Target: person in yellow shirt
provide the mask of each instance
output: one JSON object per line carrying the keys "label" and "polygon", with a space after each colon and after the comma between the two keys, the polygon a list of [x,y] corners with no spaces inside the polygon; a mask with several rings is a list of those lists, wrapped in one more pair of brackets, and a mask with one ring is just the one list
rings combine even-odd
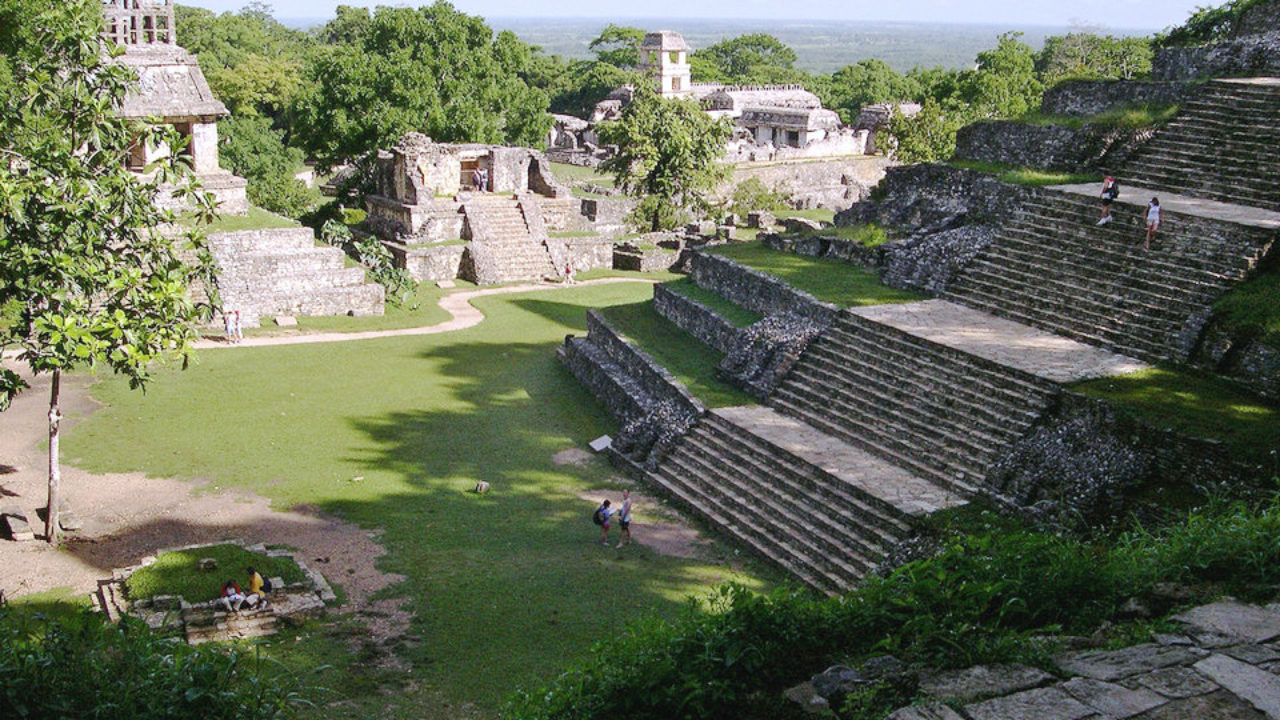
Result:
{"label": "person in yellow shirt", "polygon": [[248,593],[245,599],[245,604],[251,607],[265,607],[269,604],[264,591],[265,582],[261,574],[256,571],[254,567],[248,567],[247,570],[250,576],[248,587]]}

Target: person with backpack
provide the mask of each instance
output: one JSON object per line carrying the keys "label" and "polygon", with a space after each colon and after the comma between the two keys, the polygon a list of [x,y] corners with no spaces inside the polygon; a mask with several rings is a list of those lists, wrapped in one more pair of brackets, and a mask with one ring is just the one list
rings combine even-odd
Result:
{"label": "person with backpack", "polygon": [[251,607],[259,607],[264,608],[270,605],[266,595],[272,590],[270,582],[265,580],[260,573],[257,572],[254,567],[248,567],[247,570],[250,576],[248,592],[243,603]]}
{"label": "person with backpack", "polygon": [[1114,177],[1106,176],[1104,180],[1102,190],[1100,194],[1101,208],[1101,213],[1099,221],[1097,223],[1098,226],[1105,225],[1113,220],[1111,213],[1111,205],[1119,197],[1119,188],[1118,183]]}
{"label": "person with backpack", "polygon": [[611,525],[610,521],[614,512],[611,508],[611,502],[606,499],[595,510],[592,515],[593,523],[601,527],[601,543],[605,545],[609,545],[608,535]]}

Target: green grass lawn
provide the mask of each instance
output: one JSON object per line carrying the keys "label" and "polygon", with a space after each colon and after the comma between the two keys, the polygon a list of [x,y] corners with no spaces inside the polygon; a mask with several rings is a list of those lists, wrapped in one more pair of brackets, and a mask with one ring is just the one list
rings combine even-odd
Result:
{"label": "green grass lawn", "polygon": [[957,167],[995,175],[1000,181],[1012,184],[1033,187],[1068,184],[1101,182],[1103,176],[1099,173],[1070,173],[1050,171],[1031,168],[1023,168],[995,163],[968,161],[953,161],[949,164]]}
{"label": "green grass lawn", "polygon": [[[217,215],[212,223],[204,228],[206,234],[247,230],[268,229],[281,229],[302,227],[299,223],[288,218],[271,213],[255,206],[250,206],[247,214],[243,216],[235,215]],[[186,215],[179,218],[179,224],[189,226],[195,222],[192,215]]]}
{"label": "green grass lawn", "polygon": [[1229,330],[1237,332],[1243,331],[1257,333],[1258,340],[1280,350],[1280,266],[1268,270],[1235,287],[1215,303],[1215,315],[1223,320]]}
{"label": "green grass lawn", "polygon": [[562,183],[569,185],[582,184],[587,183],[600,185],[604,187],[612,187],[614,179],[612,175],[600,172],[592,168],[562,163],[551,162],[550,165],[553,176]]}
{"label": "green grass lawn", "polygon": [[698,302],[716,311],[732,324],[738,327],[746,327],[753,324],[761,319],[760,315],[697,285],[690,279],[686,277],[664,284],[667,288],[681,295]]}
{"label": "green grass lawn", "polygon": [[[223,583],[230,579],[235,581],[247,592],[249,575],[246,568],[253,567],[266,579],[280,577],[285,584],[303,581],[307,578],[296,563],[287,558],[277,558],[251,552],[237,545],[227,544],[194,549],[169,552],[158,555],[154,563],[135,572],[124,584],[131,602],[161,595],[179,595],[192,604],[219,597]],[[216,560],[217,568],[210,571],[200,571],[199,563],[204,557]]]}
{"label": "green grass lawn", "polygon": [[796,235],[788,235],[788,237],[832,237],[857,243],[867,248],[875,248],[892,240],[887,233],[879,224],[869,223],[868,224],[849,226],[835,226],[816,231],[809,231]]}
{"label": "green grass lawn", "polygon": [[733,260],[786,281],[793,287],[806,292],[823,301],[846,307],[851,307],[922,300],[924,296],[916,293],[894,289],[881,284],[874,273],[838,260],[815,258],[773,250],[758,243],[741,243],[710,248],[708,252]]}
{"label": "green grass lawn", "polygon": [[[412,668],[391,693],[376,688],[389,674],[372,667],[347,624],[312,626],[298,642],[281,639],[265,651],[293,667],[335,666],[312,681],[352,704],[341,711],[348,716],[443,718],[466,714],[438,708],[471,703],[492,717],[513,689],[549,680],[632,618],[651,613],[671,617],[712,583],[734,578],[760,588],[779,576],[750,563],[731,571],[734,552],[715,541],[697,560],[665,556],[636,545],[622,553],[599,545],[589,516],[597,497],[618,491],[615,471],[598,456],[581,465],[557,464],[552,456],[617,429],[602,407],[556,360],[553,353],[566,334],[584,332],[586,308],[643,303],[652,292],[648,284],[626,283],[480,298],[474,302],[489,318],[477,327],[453,333],[332,344],[247,348],[203,353],[188,371],[160,370],[144,396],[114,377],[96,384],[92,394],[106,406],[68,432],[63,444],[65,460],[92,471],[139,471],[158,476],[203,479],[220,488],[244,488],[269,498],[277,508],[304,504],[375,530],[388,553],[379,566],[407,577],[390,594],[406,597],[416,643],[402,649]],[[480,479],[491,483],[492,492],[482,496],[469,492]],[[643,533],[649,510],[641,505],[635,534]]]}
{"label": "green grass lawn", "polygon": [[780,219],[789,218],[800,218],[819,222],[832,223],[836,214],[834,210],[819,208],[799,210],[786,210],[775,213],[775,217]]}
{"label": "green grass lawn", "polygon": [[1161,368],[1154,368],[1122,376],[1088,381],[1071,386],[1078,392],[1115,403],[1148,423],[1189,435],[1217,439],[1229,444],[1243,460],[1261,463],[1273,462],[1270,452],[1280,447],[1280,407],[1264,403],[1223,380],[1199,373]]}
{"label": "green grass lawn", "polygon": [[1091,116],[1084,117],[1043,115],[1039,113],[1031,113],[1019,119],[1023,122],[1039,125],[1055,125],[1078,129],[1088,125],[1117,129],[1138,129],[1167,124],[1177,113],[1180,107],[1176,104],[1139,104],[1119,107]]}
{"label": "green grass lawn", "polygon": [[756,403],[753,397],[715,377],[715,369],[724,355],[683,330],[676,327],[656,312],[651,301],[606,307],[602,312],[611,325],[626,336],[672,374],[708,407],[728,407]]}

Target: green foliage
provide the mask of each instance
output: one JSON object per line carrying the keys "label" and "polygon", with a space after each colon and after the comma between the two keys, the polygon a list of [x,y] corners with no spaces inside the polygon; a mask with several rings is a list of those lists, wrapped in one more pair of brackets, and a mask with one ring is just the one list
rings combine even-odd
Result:
{"label": "green foliage", "polygon": [[620,26],[611,23],[605,27],[597,37],[591,41],[588,47],[596,55],[598,62],[620,69],[634,69],[639,63],[639,47],[642,43],[646,33],[643,29],[627,26]]}
{"label": "green foliage", "polygon": [[1077,129],[1090,126],[1108,129],[1141,129],[1159,126],[1168,123],[1177,113],[1180,107],[1176,104],[1135,104],[1117,107],[1088,117],[1060,116],[1053,116],[1031,113],[1022,117],[1018,121],[1042,125],[1055,125]]}
{"label": "green foliage", "polygon": [[693,52],[690,57],[691,69],[695,81],[718,82],[737,84],[776,84],[800,82],[806,75],[794,67],[796,56],[795,52],[773,36],[765,33],[755,33],[724,40],[709,47]]}
{"label": "green foliage", "polygon": [[219,124],[224,139],[220,155],[220,163],[248,181],[247,195],[252,204],[295,219],[314,209],[318,202],[318,196],[293,176],[302,165],[303,156],[300,150],[285,145],[282,133],[273,129],[269,120],[254,114],[231,116]]}
{"label": "green foliage", "polygon": [[1100,182],[1102,178],[1099,173],[1069,173],[1048,171],[1034,168],[1025,168],[989,162],[967,161],[956,160],[948,163],[953,166],[996,175],[1001,182],[1031,187],[1067,184]]}
{"label": "green foliage", "polygon": [[405,269],[396,266],[394,256],[389,249],[385,247],[377,237],[368,234],[354,235],[347,225],[336,220],[328,220],[322,226],[320,236],[325,243],[342,249],[348,256],[368,269],[370,277],[384,287],[387,301],[396,306],[401,305],[409,293],[413,291],[415,284]]}
{"label": "green foliage", "polygon": [[521,76],[533,62],[530,48],[505,31],[496,36],[480,17],[467,16],[442,0],[430,6],[414,9],[379,6],[364,24],[340,17],[342,34],[358,32],[352,43],[324,47],[309,67],[315,85],[305,90],[295,104],[295,134],[302,147],[326,167],[366,156],[391,145],[408,131],[422,132],[438,141],[534,144],[542,140],[550,126],[546,95],[528,85]]}
{"label": "green foliage", "polygon": [[1021,33],[1009,32],[1000,36],[996,47],[978,54],[977,59],[978,66],[976,70],[962,72],[958,79],[959,98],[969,105],[968,115],[974,118],[996,118],[1020,116],[1038,108],[1043,91],[1043,85],[1035,74],[1035,55],[1031,48],[1019,41]]}
{"label": "green foliage", "polygon": [[198,717],[213,720],[270,720],[291,716],[291,709],[304,700],[288,678],[264,674],[252,658],[242,652],[209,646],[195,648],[160,637],[139,621],[128,619],[113,625],[97,613],[53,617],[0,606],[0,703],[9,717],[162,720]]}
{"label": "green foliage", "polygon": [[1280,349],[1280,268],[1271,268],[1238,285],[1215,303],[1215,319],[1220,320],[1228,331],[1255,336],[1260,341],[1276,349]]}
{"label": "green foliage", "polygon": [[1105,400],[1157,427],[1170,429],[1182,434],[1219,440],[1228,445],[1235,456],[1244,461],[1267,465],[1275,462],[1274,450],[1280,447],[1280,406],[1261,400],[1218,377],[1196,371],[1168,368],[1152,368],[1134,373],[1082,382],[1071,386],[1077,392]]}
{"label": "green foliage", "polygon": [[[1201,587],[1207,582],[1223,583],[1222,590],[1256,599],[1272,598],[1280,572],[1280,507],[1274,501],[1261,509],[1238,506],[1209,509],[1163,531],[1139,530],[1121,537],[1113,547],[1030,531],[985,532],[948,538],[937,557],[908,564],[841,597],[822,598],[789,589],[762,596],[734,586],[723,586],[710,598],[706,612],[691,604],[685,616],[673,622],[640,621],[595,649],[594,658],[568,670],[547,688],[515,696],[509,714],[522,720],[584,720],[618,714],[635,718],[768,716],[761,704],[833,662],[856,663],[875,654],[890,653],[907,662],[946,668],[983,663],[1042,660],[1042,650],[1028,640],[1033,634],[1086,633],[1114,619],[1127,598],[1144,594],[1159,582],[1178,582]],[[894,709],[906,696],[883,686],[854,696],[853,707],[872,718]]]}
{"label": "green foliage", "polygon": [[957,131],[965,124],[964,114],[958,111],[946,111],[932,98],[926,98],[920,111],[915,115],[909,118],[896,110],[891,117],[885,132],[893,149],[893,154],[900,162],[909,164],[944,160],[951,157],[955,151]]}
{"label": "green foliage", "polygon": [[861,109],[870,104],[913,100],[921,96],[925,89],[916,77],[900,75],[880,59],[867,59],[836,71],[820,93],[824,106],[839,112],[842,120],[847,124],[855,122]]}
{"label": "green foliage", "polygon": [[596,104],[617,88],[629,83],[639,83],[639,77],[634,73],[602,61],[582,60],[567,61],[559,56],[534,55],[524,77],[531,87],[538,89],[548,96],[551,112],[570,115],[581,118],[590,118]]}
{"label": "green foliage", "polygon": [[758,177],[749,177],[735,186],[728,210],[733,213],[743,216],[753,211],[762,211],[777,212],[789,208],[790,193],[783,189],[770,189]]}
{"label": "green foliage", "polygon": [[[125,583],[127,595],[133,601],[164,595],[177,595],[192,603],[201,602],[219,597],[222,585],[228,580],[234,580],[244,587],[248,585],[248,567],[253,567],[265,578],[279,577],[287,584],[306,580],[305,575],[292,559],[272,557],[248,551],[237,545],[218,545],[209,547],[163,553],[157,556],[154,563],[135,572]],[[212,557],[217,563],[217,570],[205,571],[200,570],[200,560]]]}
{"label": "green foliage", "polygon": [[[0,348],[15,346],[36,373],[53,373],[98,363],[127,376],[135,388],[148,382],[152,362],[172,352],[185,357],[195,336],[193,324],[209,315],[209,306],[196,306],[186,288],[199,280],[212,289],[213,263],[197,228],[178,238],[164,236],[157,227],[174,216],[157,208],[153,199],[160,181],[186,182],[192,175],[177,153],[156,163],[155,181],[142,182],[125,169],[134,140],[184,147],[170,127],[143,127],[114,113],[134,76],[125,66],[111,62],[101,43],[101,4],[90,0],[43,5],[36,11],[18,9],[18,0],[2,0],[0,14],[21,24],[0,27],[0,56],[8,57],[12,83],[0,97],[0,307],[20,306],[15,319],[0,335]],[[0,410],[23,385],[15,374],[0,370]],[[211,197],[184,193],[196,201],[206,220],[211,214]]]}
{"label": "green foliage", "polygon": [[632,215],[635,225],[655,231],[672,227],[689,211],[705,211],[709,206],[708,196],[727,174],[727,169],[719,162],[731,132],[728,121],[711,119],[695,102],[663,98],[642,84],[617,121],[602,124],[597,130],[603,143],[618,146],[618,152],[604,162],[602,169],[615,175],[615,185],[641,201]]}
{"label": "green foliage", "polygon": [[671,282],[665,283],[664,287],[678,294],[688,298],[710,308],[718,313],[734,326],[742,328],[748,327],[761,319],[762,316],[724,298],[718,294],[700,287],[689,278],[685,277]]}
{"label": "green foliage", "polygon": [[875,273],[839,260],[811,257],[769,249],[762,244],[753,242],[719,246],[708,251],[784,280],[796,289],[809,293],[819,300],[847,307],[851,307],[921,300],[923,296],[911,292],[894,289],[881,284]]}
{"label": "green foliage", "polygon": [[1127,37],[1103,36],[1085,32],[1073,32],[1066,35],[1049,37],[1036,57],[1035,69],[1045,86],[1051,86],[1065,79],[1118,79],[1129,80],[1149,73],[1152,66],[1153,49],[1150,39],[1141,37]]}
{"label": "green foliage", "polygon": [[1240,20],[1247,11],[1272,0],[1230,0],[1224,4],[1214,7],[1197,7],[1185,23],[1169,29],[1162,35],[1157,37],[1156,42],[1161,47],[1168,47],[1201,44],[1228,39],[1234,36]]}

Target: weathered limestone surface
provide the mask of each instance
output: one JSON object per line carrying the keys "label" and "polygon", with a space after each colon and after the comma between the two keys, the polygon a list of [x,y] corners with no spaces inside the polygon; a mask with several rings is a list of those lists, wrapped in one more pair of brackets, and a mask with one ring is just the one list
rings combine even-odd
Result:
{"label": "weathered limestone surface", "polygon": [[1046,90],[1042,99],[1041,112],[1047,115],[1086,117],[1124,106],[1140,104],[1175,104],[1183,101],[1192,87],[1188,83],[1166,82],[1103,80],[1072,80],[1059,83]]}
{"label": "weathered limestone surface", "polygon": [[1170,81],[1188,81],[1209,77],[1247,77],[1280,75],[1280,31],[1276,31],[1276,24],[1255,28],[1266,32],[1239,37],[1222,43],[1191,47],[1168,48],[1158,51],[1153,59],[1152,75],[1155,79]]}
{"label": "weathered limestone surface", "polygon": [[705,344],[725,354],[733,349],[743,329],[732,324],[716,311],[692,299],[678,293],[662,285],[655,285],[653,301],[655,311],[676,326],[689,333]]}
{"label": "weathered limestone surface", "polygon": [[694,282],[704,289],[710,290],[756,313],[767,315],[789,312],[814,319],[825,324],[830,324],[839,310],[834,305],[824,303],[778,279],[727,259],[703,252],[691,255],[689,273]]}
{"label": "weathered limestone surface", "polygon": [[1009,694],[1049,684],[1056,680],[1053,676],[1037,668],[1023,665],[1003,665],[999,666],[976,666],[965,669],[939,672],[935,674],[927,674],[920,679],[920,690],[938,700],[969,702],[980,698]]}
{"label": "weathered limestone surface", "polygon": [[887,158],[878,156],[860,156],[825,160],[786,163],[742,164],[734,168],[732,179],[721,191],[722,196],[730,196],[735,185],[749,178],[757,178],[767,187],[787,191],[798,207],[843,210],[864,199],[872,188],[882,179],[889,162]]}
{"label": "weathered limestone surface", "polygon": [[1116,167],[1127,161],[1137,148],[1155,133],[1152,129],[1119,129],[1086,125],[1080,129],[1057,125],[1042,125],[1023,122],[994,120],[969,124],[958,131],[955,159],[1059,171],[1074,172],[1105,167]]}

